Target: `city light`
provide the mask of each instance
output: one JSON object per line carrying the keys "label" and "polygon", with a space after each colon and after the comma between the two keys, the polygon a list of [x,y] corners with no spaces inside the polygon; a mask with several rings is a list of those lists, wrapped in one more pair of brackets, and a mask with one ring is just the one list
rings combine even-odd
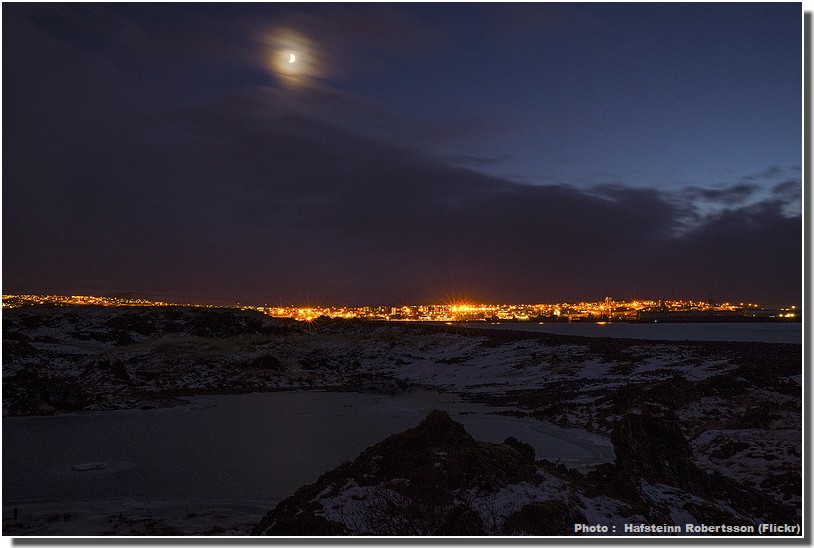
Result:
{"label": "city light", "polygon": [[181,306],[254,310],[272,317],[292,319],[309,323],[324,318],[354,320],[443,322],[447,323],[481,321],[496,323],[505,321],[562,322],[586,321],[597,322],[630,321],[693,321],[714,318],[718,320],[746,318],[756,319],[799,318],[800,314],[797,305],[779,309],[761,308],[755,302],[737,306],[727,302],[720,304],[690,300],[646,300],[640,298],[628,301],[615,301],[609,297],[598,301],[583,301],[571,303],[531,304],[480,304],[470,303],[420,304],[396,306],[364,306],[360,307],[269,305],[256,306],[246,305],[223,306],[195,303],[173,303],[146,299],[81,295],[60,296],[56,295],[2,295],[2,305],[4,309],[32,306],[103,306],[107,307],[158,306]]}

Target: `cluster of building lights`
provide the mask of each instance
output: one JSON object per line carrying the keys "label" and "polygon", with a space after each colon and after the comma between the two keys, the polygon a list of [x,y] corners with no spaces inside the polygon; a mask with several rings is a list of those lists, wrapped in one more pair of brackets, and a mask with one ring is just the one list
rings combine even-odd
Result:
{"label": "cluster of building lights", "polygon": [[472,321],[553,321],[608,320],[627,321],[640,319],[644,315],[676,315],[680,314],[756,315],[791,318],[798,316],[796,307],[778,310],[765,310],[755,303],[729,303],[715,304],[701,301],[683,300],[658,301],[654,300],[637,300],[617,302],[607,298],[601,301],[590,302],[544,304],[484,304],[456,303],[425,305],[354,307],[249,307],[275,317],[293,318],[304,321],[312,321],[318,317],[341,318],[353,318],[392,321],[440,321],[449,322]]}
{"label": "cluster of building lights", "polygon": [[[571,303],[541,304],[489,304],[453,303],[426,305],[345,307],[299,306],[254,306],[240,305],[218,308],[235,308],[258,311],[273,317],[286,318],[310,322],[322,317],[387,321],[432,321],[449,322],[472,321],[580,321],[603,320],[628,321],[641,319],[645,317],[656,319],[669,314],[672,318],[704,314],[729,315],[782,318],[796,318],[799,314],[796,305],[788,308],[766,310],[754,303],[728,303],[717,304],[703,301],[685,300],[634,300],[617,302],[608,297],[600,301]],[[193,306],[216,307],[211,305],[173,303],[132,298],[76,295],[69,296],[47,295],[2,295],[2,308],[11,308],[36,305],[155,306]]]}
{"label": "cluster of building lights", "polygon": [[103,306],[172,306],[172,303],[136,298],[130,298],[99,296],[77,295],[64,296],[56,295],[4,295],[2,297],[2,308],[15,308],[24,306],[41,305],[55,305],[59,306],[70,305]]}

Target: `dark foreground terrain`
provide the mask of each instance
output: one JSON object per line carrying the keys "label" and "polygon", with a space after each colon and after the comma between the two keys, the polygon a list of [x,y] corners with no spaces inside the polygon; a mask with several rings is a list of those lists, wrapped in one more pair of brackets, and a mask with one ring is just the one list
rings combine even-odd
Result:
{"label": "dark foreground terrain", "polygon": [[545,460],[535,461],[534,448],[509,436],[502,444],[478,442],[446,414],[435,410],[418,427],[392,436],[363,452],[354,462],[337,467],[277,506],[251,533],[270,535],[574,535],[576,524],[605,525],[609,534],[626,534],[625,525],[662,524],[734,524],[758,528],[761,523],[797,523],[795,509],[721,475],[703,470],[694,463],[692,451],[677,423],[645,414],[628,414],[616,426],[611,436],[617,457],[615,463],[600,466],[584,475]]}
{"label": "dark foreground terrain", "polygon": [[[191,395],[319,388],[349,391],[398,391],[414,387],[431,387],[504,408],[503,412],[607,434],[614,444],[616,462],[581,472],[536,459],[521,439],[495,445],[475,441],[449,417],[433,413],[417,428],[387,439],[283,501],[252,530],[253,534],[570,534],[575,523],[616,525],[620,535],[626,523],[686,524],[723,524],[798,523],[801,518],[802,362],[801,344],[653,341],[587,338],[411,325],[322,320],[307,324],[269,318],[250,311],[186,308],[33,307],[3,312],[3,414],[8,416],[118,409],[141,409],[180,404]],[[36,534],[43,530],[16,523],[4,514],[4,534]],[[152,530],[116,530],[116,534],[171,534],[154,523]]]}

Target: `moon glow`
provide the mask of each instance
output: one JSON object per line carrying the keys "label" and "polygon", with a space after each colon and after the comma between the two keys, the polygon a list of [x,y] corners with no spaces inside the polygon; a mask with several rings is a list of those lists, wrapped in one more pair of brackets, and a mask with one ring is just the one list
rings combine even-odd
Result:
{"label": "moon glow", "polygon": [[311,86],[323,74],[324,64],[317,52],[315,43],[306,36],[292,29],[278,28],[270,30],[266,38],[267,52],[266,62],[268,68],[278,81],[286,85],[299,86]]}

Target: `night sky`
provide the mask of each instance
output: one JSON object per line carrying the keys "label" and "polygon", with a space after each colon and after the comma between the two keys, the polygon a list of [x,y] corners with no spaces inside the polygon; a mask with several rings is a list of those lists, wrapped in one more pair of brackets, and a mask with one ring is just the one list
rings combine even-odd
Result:
{"label": "night sky", "polygon": [[802,278],[802,4],[239,4],[3,4],[3,293],[109,294],[126,293],[185,301],[341,305],[431,303],[462,299],[484,302],[560,302],[581,299],[688,298],[758,302],[765,305],[800,305]]}

